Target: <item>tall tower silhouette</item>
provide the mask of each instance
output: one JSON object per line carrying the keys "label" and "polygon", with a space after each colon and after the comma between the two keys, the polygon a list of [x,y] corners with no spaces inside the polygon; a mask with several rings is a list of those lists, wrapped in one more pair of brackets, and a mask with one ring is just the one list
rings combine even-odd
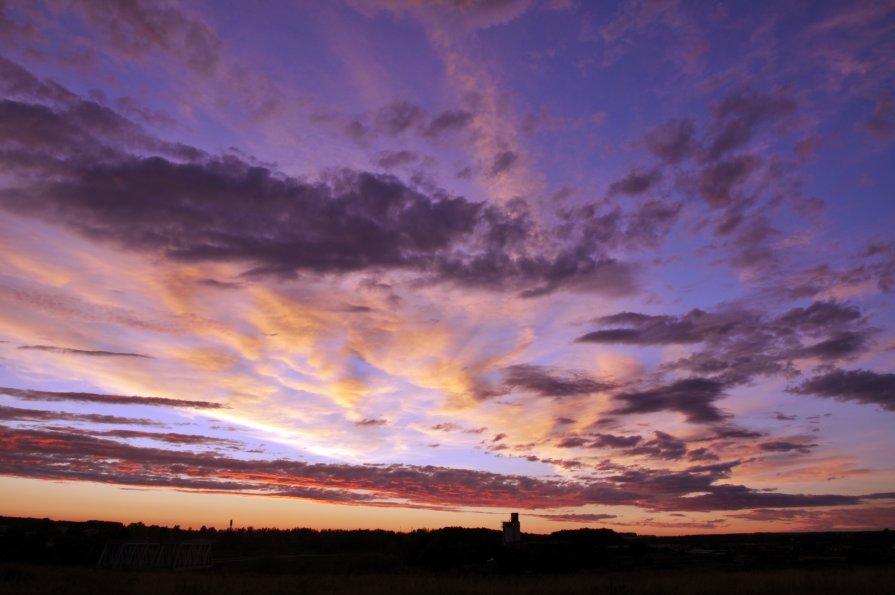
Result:
{"label": "tall tower silhouette", "polygon": [[503,544],[518,544],[521,540],[521,529],[519,519],[519,515],[516,511],[511,514],[510,521],[505,521],[502,523],[503,531]]}

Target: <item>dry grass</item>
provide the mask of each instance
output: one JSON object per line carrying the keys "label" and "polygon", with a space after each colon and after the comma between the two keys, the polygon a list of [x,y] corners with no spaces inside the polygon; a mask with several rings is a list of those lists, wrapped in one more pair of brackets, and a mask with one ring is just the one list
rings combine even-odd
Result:
{"label": "dry grass", "polygon": [[680,593],[737,595],[754,594],[836,594],[891,593],[895,580],[895,567],[885,566],[833,569],[723,572],[719,571],[646,571],[592,575],[530,576],[457,576],[430,574],[405,574],[357,576],[293,575],[270,576],[252,573],[228,573],[216,570],[197,572],[112,571],[95,569],[8,565],[0,568],[0,592],[5,594],[41,595],[110,593],[125,595],[263,595],[355,594],[374,595],[433,594],[496,594],[533,595],[538,594],[641,595],[676,594]]}

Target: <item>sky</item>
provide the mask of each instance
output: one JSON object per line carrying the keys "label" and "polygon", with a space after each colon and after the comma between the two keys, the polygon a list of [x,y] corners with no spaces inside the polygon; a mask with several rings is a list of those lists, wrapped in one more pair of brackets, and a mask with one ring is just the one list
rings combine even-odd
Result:
{"label": "sky", "polygon": [[0,515],[209,526],[360,528],[492,527],[520,511],[523,532],[595,527],[647,534],[879,529],[895,526],[895,14],[894,2],[756,2],[436,0],[280,1],[0,0]]}

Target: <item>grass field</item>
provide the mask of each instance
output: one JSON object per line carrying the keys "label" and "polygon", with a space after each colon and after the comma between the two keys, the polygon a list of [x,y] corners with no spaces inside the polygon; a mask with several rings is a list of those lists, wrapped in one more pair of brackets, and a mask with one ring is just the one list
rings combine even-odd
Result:
{"label": "grass field", "polygon": [[403,574],[342,576],[320,575],[267,575],[255,573],[233,573],[218,569],[190,572],[156,571],[116,571],[85,568],[47,567],[32,565],[0,565],[0,592],[7,594],[48,595],[105,593],[127,595],[265,595],[350,594],[377,595],[428,594],[513,594],[517,595],[554,594],[631,595],[692,593],[734,595],[757,594],[890,594],[895,592],[895,567],[889,566],[761,571],[727,571],[695,570],[626,572],[622,573],[522,576],[460,576],[433,574]]}

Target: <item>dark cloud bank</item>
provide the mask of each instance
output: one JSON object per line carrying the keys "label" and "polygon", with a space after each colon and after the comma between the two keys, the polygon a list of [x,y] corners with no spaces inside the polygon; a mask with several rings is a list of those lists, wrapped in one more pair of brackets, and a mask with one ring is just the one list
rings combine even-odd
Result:
{"label": "dark cloud bank", "polygon": [[797,386],[789,388],[789,392],[797,394],[809,394],[836,399],[842,401],[854,401],[867,404],[875,404],[889,411],[895,411],[895,374],[887,373],[878,373],[866,370],[836,370],[807,380]]}
{"label": "dark cloud bank", "polygon": [[[246,274],[280,276],[341,274],[364,270],[400,270],[413,272],[417,280],[491,289],[515,290],[530,298],[564,288],[620,295],[635,291],[635,265],[618,260],[608,250],[624,236],[623,220],[603,221],[605,241],[594,240],[586,223],[574,224],[576,233],[545,233],[520,200],[507,208],[472,202],[462,197],[420,192],[393,176],[346,170],[331,172],[317,182],[294,178],[230,155],[212,156],[192,147],[158,140],[108,107],[75,96],[53,82],[39,80],[18,65],[0,58],[0,129],[0,163],[7,173],[0,194],[0,209],[65,225],[88,237],[130,249],[159,254],[178,261],[234,261],[248,264]],[[407,106],[395,106],[379,118],[381,128],[396,135],[422,117]],[[426,126],[449,127],[463,118],[441,115]],[[640,214],[630,225],[649,226],[658,213]],[[393,155],[390,164],[411,156]],[[509,158],[494,167],[508,167]]]}
{"label": "dark cloud bank", "polygon": [[302,498],[320,501],[391,506],[444,507],[469,506],[535,508],[560,508],[591,504],[614,505],[634,505],[652,510],[702,511],[852,505],[861,503],[865,497],[826,494],[822,495],[787,494],[750,489],[744,486],[718,483],[729,476],[734,463],[695,466],[679,471],[667,471],[619,468],[616,473],[599,480],[583,481],[495,474],[488,472],[431,466],[389,465],[314,464],[285,460],[243,460],[217,454],[167,450],[129,445],[108,438],[150,438],[185,445],[212,445],[218,439],[131,431],[101,432],[99,437],[63,428],[56,431],[7,428],[0,426],[0,474],[41,479],[91,481],[123,485],[174,487],[180,489]]}

